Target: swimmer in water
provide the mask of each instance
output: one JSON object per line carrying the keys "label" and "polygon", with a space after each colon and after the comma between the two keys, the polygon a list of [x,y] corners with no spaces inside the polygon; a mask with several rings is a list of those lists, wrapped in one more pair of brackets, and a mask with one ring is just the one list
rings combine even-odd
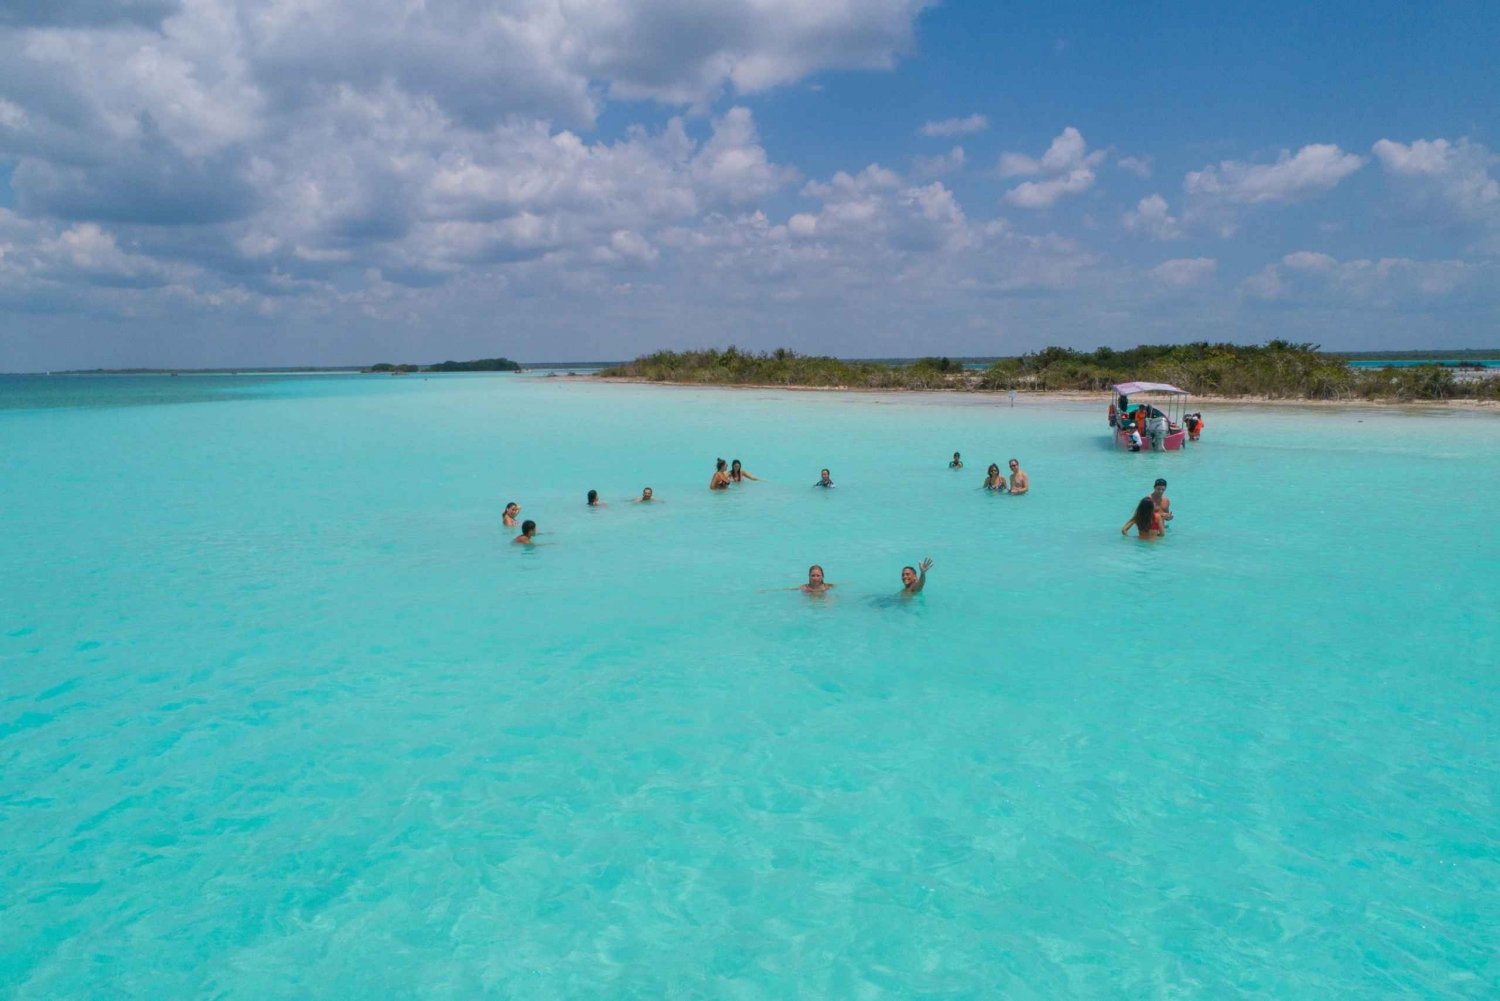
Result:
{"label": "swimmer in water", "polygon": [[730,487],[730,479],[727,471],[727,463],[721,458],[716,460],[716,468],[708,487],[711,491],[726,490]]}
{"label": "swimmer in water", "polygon": [[534,536],[536,533],[536,523],[532,520],[525,520],[521,526],[521,533],[513,539],[513,543],[525,545],[529,546],[534,544]]}
{"label": "swimmer in water", "polygon": [[986,477],[983,483],[983,489],[990,492],[1003,493],[1007,491],[1007,484],[997,464],[992,463],[988,468]]}
{"label": "swimmer in water", "polygon": [[735,483],[739,483],[745,480],[758,481],[758,478],[743,470],[740,459],[734,459],[731,463],[728,475],[730,480]]}
{"label": "swimmer in water", "polygon": [[1164,530],[1174,516],[1171,510],[1171,504],[1165,493],[1167,482],[1164,478],[1158,478],[1155,482],[1151,497],[1157,513],[1160,517]]}
{"label": "swimmer in water", "polygon": [[808,594],[822,594],[832,589],[835,585],[825,581],[823,567],[815,564],[808,569],[808,581],[796,589]]}
{"label": "swimmer in water", "polygon": [[815,487],[828,488],[836,487],[831,478],[829,469],[825,468],[820,471],[820,479],[814,485]]}
{"label": "swimmer in water", "polygon": [[901,576],[903,587],[900,594],[904,596],[911,596],[920,593],[924,587],[927,573],[933,564],[932,558],[925,558],[917,567],[907,566],[902,569]]}
{"label": "swimmer in water", "polygon": [[642,495],[634,503],[645,503],[654,502],[653,490],[650,486],[643,488]]}
{"label": "swimmer in water", "polygon": [[1126,536],[1133,525],[1136,529],[1138,537],[1142,540],[1151,540],[1160,539],[1163,534],[1163,522],[1151,497],[1147,496],[1141,499],[1133,515],[1122,527],[1121,534]]}
{"label": "swimmer in water", "polygon": [[587,507],[594,508],[606,506],[603,502],[599,500],[598,491],[592,489],[587,492]]}
{"label": "swimmer in water", "polygon": [[521,510],[520,505],[514,502],[509,502],[505,507],[503,512],[502,521],[504,527],[515,527],[517,523],[517,517]]}
{"label": "swimmer in water", "polygon": [[1018,459],[1012,458],[1009,462],[1010,473],[1009,482],[1009,492],[1012,496],[1023,495],[1029,491],[1029,477],[1019,466]]}
{"label": "swimmer in water", "polygon": [[959,452],[955,452],[952,459],[949,464],[948,468],[955,470],[959,470],[963,468],[963,463]]}

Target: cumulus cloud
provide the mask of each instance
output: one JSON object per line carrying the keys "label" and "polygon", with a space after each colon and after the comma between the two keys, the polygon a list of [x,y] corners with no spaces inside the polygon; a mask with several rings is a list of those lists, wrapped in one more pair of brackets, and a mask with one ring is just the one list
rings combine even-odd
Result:
{"label": "cumulus cloud", "polygon": [[1013,152],[1002,153],[997,170],[1002,178],[1041,175],[1041,180],[1024,182],[1007,192],[1003,198],[1006,203],[1028,209],[1048,208],[1064,196],[1082,193],[1092,187],[1096,179],[1094,170],[1106,157],[1105,151],[1088,152],[1086,142],[1076,128],[1069,126],[1054,139],[1040,159]]}
{"label": "cumulus cloud", "polygon": [[1295,202],[1330,190],[1345,178],[1361,168],[1365,161],[1358,155],[1345,153],[1334,145],[1314,144],[1302,147],[1295,155],[1284,149],[1274,164],[1252,164],[1229,160],[1187,174],[1183,187],[1190,196],[1242,205]]}
{"label": "cumulus cloud", "polygon": [[948,137],[978,133],[988,128],[989,122],[985,115],[976,113],[965,117],[926,122],[919,131],[922,135],[930,137]]}
{"label": "cumulus cloud", "polygon": [[963,169],[966,162],[966,154],[962,146],[954,146],[945,154],[930,157],[918,155],[913,162],[913,171],[920,176],[937,177],[957,172]]}
{"label": "cumulus cloud", "polygon": [[1165,285],[1182,288],[1199,284],[1209,280],[1214,276],[1217,268],[1217,260],[1205,257],[1166,260],[1148,272],[1156,280]]}
{"label": "cumulus cloud", "polygon": [[1126,229],[1133,232],[1140,232],[1158,239],[1168,240],[1181,238],[1184,234],[1178,219],[1170,215],[1167,201],[1160,194],[1152,194],[1141,199],[1136,208],[1123,216],[1123,223]]}
{"label": "cumulus cloud", "polygon": [[1153,169],[1152,158],[1140,156],[1123,156],[1116,159],[1116,164],[1122,169],[1142,179],[1147,179],[1151,177]]}
{"label": "cumulus cloud", "polygon": [[1416,140],[1409,145],[1383,138],[1373,145],[1371,150],[1387,174],[1404,182],[1421,201],[1445,209],[1448,214],[1466,221],[1500,220],[1500,183],[1490,172],[1500,166],[1500,158],[1483,146],[1466,138],[1453,142],[1441,138],[1434,140]]}
{"label": "cumulus cloud", "polygon": [[1420,260],[1408,258],[1354,259],[1342,261],[1325,253],[1305,250],[1290,253],[1243,281],[1242,288],[1251,297],[1264,300],[1307,300],[1330,301],[1361,308],[1380,308],[1429,303],[1476,287],[1494,277],[1493,269],[1458,260]]}

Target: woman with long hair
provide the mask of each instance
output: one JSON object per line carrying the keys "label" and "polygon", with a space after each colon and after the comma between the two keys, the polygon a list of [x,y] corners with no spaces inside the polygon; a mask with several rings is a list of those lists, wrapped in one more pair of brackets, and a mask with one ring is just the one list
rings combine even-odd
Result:
{"label": "woman with long hair", "polygon": [[726,470],[728,464],[720,457],[716,462],[716,469],[709,483],[709,489],[713,491],[726,490],[730,487],[730,478]]}
{"label": "woman with long hair", "polygon": [[1142,498],[1130,519],[1122,526],[1121,535],[1128,535],[1129,529],[1134,526],[1140,539],[1145,540],[1160,539],[1164,534],[1163,522],[1152,496]]}
{"label": "woman with long hair", "polygon": [[989,465],[983,485],[983,489],[990,492],[1003,493],[1007,491],[1007,483],[997,464],[993,463]]}

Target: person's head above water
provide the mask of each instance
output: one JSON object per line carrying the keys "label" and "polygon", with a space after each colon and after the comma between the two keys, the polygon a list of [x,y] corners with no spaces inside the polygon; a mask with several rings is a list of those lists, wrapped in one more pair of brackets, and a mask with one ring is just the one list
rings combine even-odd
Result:
{"label": "person's head above water", "polygon": [[1155,502],[1148,496],[1141,499],[1136,508],[1133,519],[1138,532],[1143,534],[1152,530],[1156,509]]}
{"label": "person's head above water", "polygon": [[1157,490],[1164,491],[1168,485],[1166,480],[1163,478],[1159,478],[1155,480],[1154,487]]}
{"label": "person's head above water", "polygon": [[737,471],[742,468],[741,460],[736,458],[732,460],[731,464],[731,468]]}
{"label": "person's head above water", "polygon": [[910,586],[916,580],[918,575],[916,569],[909,565],[904,567],[901,572],[901,578],[903,585]]}
{"label": "person's head above water", "polygon": [[809,567],[808,574],[808,582],[809,586],[816,587],[821,586],[824,581],[824,571],[821,565],[815,564]]}
{"label": "person's head above water", "polygon": [[648,486],[643,489],[641,500],[651,500],[653,496],[653,491],[651,487]]}
{"label": "person's head above water", "polygon": [[519,513],[521,509],[519,504],[515,502],[508,502],[505,506],[504,510],[506,514],[513,515]]}
{"label": "person's head above water", "polygon": [[598,502],[598,494],[597,490],[592,489],[587,492],[587,502],[589,506],[595,506]]}
{"label": "person's head above water", "polygon": [[726,461],[719,457],[716,461],[716,470],[721,471],[725,469],[727,464]]}
{"label": "person's head above water", "polygon": [[536,528],[536,523],[532,520],[527,520],[522,523],[521,530],[521,534],[526,537],[530,537],[535,534]]}
{"label": "person's head above water", "polygon": [[953,455],[953,460],[959,460],[961,457],[960,453],[956,451]]}
{"label": "person's head above water", "polygon": [[1009,467],[1012,469],[1017,469],[1019,466],[1018,460],[1012,457],[1008,462]]}

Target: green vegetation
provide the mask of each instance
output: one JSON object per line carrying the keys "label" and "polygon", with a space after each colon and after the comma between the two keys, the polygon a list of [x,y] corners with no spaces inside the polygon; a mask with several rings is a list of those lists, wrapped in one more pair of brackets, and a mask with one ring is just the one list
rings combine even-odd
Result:
{"label": "green vegetation", "polygon": [[716,385],[751,385],[901,389],[970,388],[961,364],[946,358],[925,358],[906,365],[864,361],[845,361],[833,357],[801,355],[783,348],[759,355],[732,347],[722,351],[659,352],[600,371],[600,378],[632,378],[663,382]]}
{"label": "green vegetation", "polygon": [[758,354],[736,349],[655,353],[599,372],[601,377],[693,384],[913,389],[1103,391],[1112,383],[1134,380],[1173,383],[1195,394],[1317,400],[1395,399],[1399,400],[1500,399],[1500,378],[1459,379],[1452,369],[1434,365],[1378,369],[1352,369],[1343,356],[1320,353],[1315,345],[1275,340],[1259,347],[1224,344],[1145,345],[1126,350],[1102,348],[1090,353],[1055,347],[1019,357],[998,360],[982,371],[966,370],[962,362],[933,356],[908,363],[849,361],[823,356],[800,355],[784,349]]}
{"label": "green vegetation", "polygon": [[490,358],[462,362],[448,361],[428,366],[408,364],[377,363],[365,371],[372,373],[419,372],[474,372],[521,371],[521,367],[518,363],[506,358]]}

